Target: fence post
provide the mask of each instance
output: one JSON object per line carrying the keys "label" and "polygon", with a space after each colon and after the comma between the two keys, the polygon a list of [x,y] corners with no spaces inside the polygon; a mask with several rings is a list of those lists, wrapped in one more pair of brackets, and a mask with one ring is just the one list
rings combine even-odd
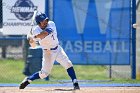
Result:
{"label": "fence post", "polygon": [[2,58],[6,58],[6,48],[7,50],[6,46],[2,46]]}
{"label": "fence post", "polygon": [[[132,71],[131,74],[132,72],[131,77],[132,79],[136,79],[136,29],[131,26],[132,28],[132,65],[131,63],[132,67],[131,65],[132,69]],[[135,22],[136,24],[136,0],[131,0],[132,2],[132,26]]]}
{"label": "fence post", "polygon": [[3,14],[2,11],[3,13],[2,4],[2,0],[0,0],[0,28],[4,27],[3,26]]}

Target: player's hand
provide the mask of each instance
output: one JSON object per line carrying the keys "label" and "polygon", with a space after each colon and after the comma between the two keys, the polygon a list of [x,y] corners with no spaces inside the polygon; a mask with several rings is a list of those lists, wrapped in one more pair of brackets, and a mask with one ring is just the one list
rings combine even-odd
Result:
{"label": "player's hand", "polygon": [[30,37],[29,39],[29,43],[32,48],[35,48],[37,45],[35,40],[34,42],[34,39]]}
{"label": "player's hand", "polygon": [[28,32],[27,36],[27,40],[30,40],[28,39],[35,37],[30,33],[32,32]]}

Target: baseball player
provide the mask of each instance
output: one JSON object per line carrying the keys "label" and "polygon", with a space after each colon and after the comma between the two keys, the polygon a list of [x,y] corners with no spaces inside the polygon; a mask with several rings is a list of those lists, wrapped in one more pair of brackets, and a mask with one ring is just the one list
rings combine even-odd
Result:
{"label": "baseball player", "polygon": [[34,45],[33,43],[36,41],[38,41],[43,50],[43,58],[41,71],[37,72],[30,76],[25,78],[22,82],[19,87],[19,89],[23,89],[29,84],[33,81],[37,79],[42,79],[47,77],[51,72],[51,70],[53,66],[55,60],[61,64],[67,71],[68,74],[72,80],[74,88],[74,90],[79,89],[80,89],[75,73],[72,63],[67,56],[63,49],[59,44],[59,42],[57,36],[57,32],[55,24],[53,21],[49,21],[48,17],[43,13],[39,13],[41,14],[37,14],[35,18],[37,25],[32,32],[32,34],[28,35],[27,36],[27,37],[29,40],[30,45]]}

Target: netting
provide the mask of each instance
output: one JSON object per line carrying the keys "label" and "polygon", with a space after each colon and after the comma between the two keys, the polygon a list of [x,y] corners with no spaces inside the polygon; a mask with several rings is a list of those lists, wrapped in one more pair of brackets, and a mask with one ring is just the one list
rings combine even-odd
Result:
{"label": "netting", "polygon": [[[62,45],[69,56],[74,63],[86,64],[105,65],[105,64],[110,65],[108,64],[117,65],[130,64],[130,45],[131,21],[131,1],[129,0],[109,0],[105,1],[107,0],[84,1],[84,0],[80,1],[76,0],[76,1],[72,0],[72,1],[63,0],[59,1],[58,0],[54,1],[54,14],[53,18],[56,23],[57,28],[59,32],[59,36]],[[68,11],[69,15],[65,15]],[[64,7],[67,6],[66,8],[61,8]]]}
{"label": "netting", "polygon": [[[47,12],[49,16],[56,24],[57,29],[58,33],[58,37],[62,46],[70,59],[74,65],[78,80],[81,82],[93,83],[100,82],[107,82],[113,79],[119,79],[126,80],[131,79],[131,52],[131,48],[132,40],[131,36],[132,32],[131,24],[132,14],[131,9],[132,11],[132,0],[48,0],[50,1],[45,3],[48,7]],[[38,50],[34,50],[32,53],[26,40],[25,36],[20,35],[18,38],[17,35],[7,36],[5,35],[0,37],[0,48],[1,46],[0,53],[1,54],[0,61],[0,83],[20,83],[26,75],[30,75],[37,71],[41,69],[41,60],[42,62],[41,54]],[[66,71],[63,67],[56,63],[53,68],[52,72],[49,76],[49,81],[45,83],[51,82],[60,83],[67,83],[71,82],[69,77]],[[13,8],[3,1],[3,7],[7,9]],[[41,80],[35,81],[43,84],[45,80]],[[38,54],[35,58],[30,56],[35,54]],[[2,23],[2,17],[0,19],[1,23]],[[9,20],[14,20],[13,18]],[[2,12],[2,8],[0,8]],[[12,1],[15,2],[17,1]],[[27,4],[22,4],[25,5]]]}

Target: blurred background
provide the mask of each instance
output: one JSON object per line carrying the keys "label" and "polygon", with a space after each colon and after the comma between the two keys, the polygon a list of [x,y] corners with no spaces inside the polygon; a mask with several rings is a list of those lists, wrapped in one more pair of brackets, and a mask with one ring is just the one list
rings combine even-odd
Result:
{"label": "blurred background", "polygon": [[[36,9],[40,12],[44,12],[48,15],[49,19],[54,21],[56,24],[58,36],[60,43],[74,65],[75,70],[78,78],[81,83],[92,83],[107,82],[115,83],[113,82],[124,83],[138,83],[140,78],[140,65],[139,61],[140,51],[140,37],[139,33],[140,17],[139,19],[140,12],[140,8],[139,6],[140,0],[40,0],[0,0],[0,63],[0,83],[20,83],[25,76],[29,76],[35,72],[41,70],[42,50],[40,46],[33,48],[30,47],[26,38],[27,33],[31,28],[31,19],[33,15],[34,10]],[[71,81],[64,68],[60,66],[56,61],[52,71],[48,78],[42,80],[38,80],[32,83],[63,83]],[[135,23],[139,24],[136,29],[131,26]]]}

